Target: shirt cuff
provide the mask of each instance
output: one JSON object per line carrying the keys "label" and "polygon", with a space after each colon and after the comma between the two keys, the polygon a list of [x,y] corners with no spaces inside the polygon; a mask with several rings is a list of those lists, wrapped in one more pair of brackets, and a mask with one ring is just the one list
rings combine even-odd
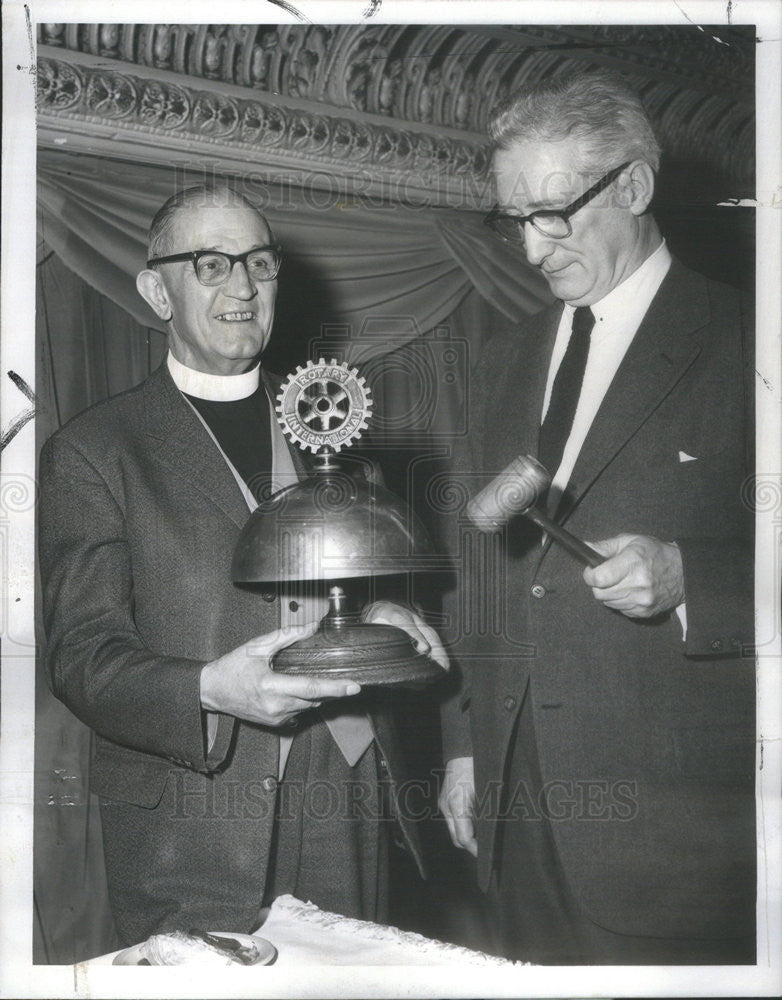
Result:
{"label": "shirt cuff", "polygon": [[686,641],[687,633],[687,623],[686,602],[683,602],[674,609],[679,619],[682,629],[682,641]]}
{"label": "shirt cuff", "polygon": [[207,749],[207,755],[213,750],[216,739],[218,724],[218,715],[212,712],[206,711]]}

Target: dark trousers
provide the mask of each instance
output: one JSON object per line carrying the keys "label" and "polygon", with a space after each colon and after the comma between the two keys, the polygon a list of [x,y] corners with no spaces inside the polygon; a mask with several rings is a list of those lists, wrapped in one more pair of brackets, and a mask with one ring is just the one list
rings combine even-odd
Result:
{"label": "dark trousers", "polygon": [[270,874],[265,895],[265,904],[269,905],[276,896],[287,893],[325,909],[353,918],[385,922],[388,908],[388,826],[385,780],[379,773],[378,754],[373,743],[354,767],[348,765],[324,723],[316,722],[298,732],[293,742],[278,796],[277,813]]}
{"label": "dark trousers", "polygon": [[[500,820],[499,866],[493,877],[489,895],[497,936],[496,949],[508,958],[546,965],[628,964],[755,964],[755,941],[749,938],[705,940],[641,937],[616,933],[598,926],[583,913],[568,887],[557,851],[549,820],[543,815]],[[534,724],[528,688],[519,717],[511,748],[507,773],[514,786],[524,781],[532,802],[538,802],[542,784],[534,733]]]}

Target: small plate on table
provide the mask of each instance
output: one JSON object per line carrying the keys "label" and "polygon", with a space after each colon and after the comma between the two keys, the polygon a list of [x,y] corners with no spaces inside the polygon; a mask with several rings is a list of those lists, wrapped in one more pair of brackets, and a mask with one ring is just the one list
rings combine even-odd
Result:
{"label": "small plate on table", "polygon": [[277,950],[268,940],[254,935],[232,932],[172,932],[153,935],[145,941],[119,952],[112,961],[112,965],[133,966],[172,966],[179,965],[246,966],[269,965],[277,959]]}

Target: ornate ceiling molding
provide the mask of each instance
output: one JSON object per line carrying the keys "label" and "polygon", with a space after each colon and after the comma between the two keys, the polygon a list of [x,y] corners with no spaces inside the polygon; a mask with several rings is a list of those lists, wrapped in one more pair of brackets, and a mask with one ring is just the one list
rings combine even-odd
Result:
{"label": "ornate ceiling molding", "polygon": [[[358,158],[365,164],[379,151],[378,169],[409,173],[415,189],[433,169],[439,179],[454,173],[464,181],[464,156],[471,158],[474,184],[481,185],[485,157],[479,152],[491,109],[516,86],[552,74],[564,74],[584,65],[607,65],[624,71],[640,91],[666,151],[672,159],[705,165],[738,195],[750,194],[754,186],[754,38],[749,28],[724,26],[703,30],[693,26],[642,26],[356,25],[48,24],[38,26],[38,38],[51,58],[76,64],[90,58],[115,61],[118,74],[143,78],[162,73],[183,91],[225,99],[247,102],[265,108],[294,108],[293,118],[306,111],[312,118],[291,126],[298,137],[290,146],[316,155],[317,140],[299,134],[337,130],[348,156],[337,155],[332,166]],[[175,127],[189,131],[194,138],[211,134],[200,120]],[[372,138],[344,138],[352,129],[368,129]],[[443,162],[456,151],[459,167]],[[411,162],[407,147],[412,143],[419,151]],[[439,148],[426,150],[426,137]],[[326,138],[323,151],[335,152]]]}
{"label": "ornate ceiling molding", "polygon": [[361,197],[463,208],[485,208],[490,198],[486,174],[487,156],[484,139],[416,126],[400,129],[395,123],[353,113],[350,117],[326,113],[322,105],[259,94],[257,98],[240,88],[216,82],[207,89],[190,86],[194,81],[145,67],[112,64],[81,54],[78,62],[68,61],[41,47],[38,62],[38,134],[40,143],[112,157],[160,162],[162,147],[167,161],[217,173],[260,174],[268,181],[324,190],[340,197]]}

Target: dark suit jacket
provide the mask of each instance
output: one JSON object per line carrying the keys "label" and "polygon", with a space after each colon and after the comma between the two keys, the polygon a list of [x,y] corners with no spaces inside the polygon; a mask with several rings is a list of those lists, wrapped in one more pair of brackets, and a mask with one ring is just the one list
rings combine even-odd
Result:
{"label": "dark suit jacket", "polygon": [[[195,926],[249,930],[257,922],[272,834],[280,744],[276,730],[221,716],[214,747],[207,753],[204,719],[198,696],[202,665],[255,636],[280,627],[279,599],[272,588],[264,595],[231,582],[231,560],[237,537],[249,514],[243,495],[219,452],[163,365],[139,386],[96,405],[70,422],[47,442],[41,454],[39,548],[47,645],[47,672],[54,693],[97,734],[91,785],[103,798],[104,835],[110,830],[106,853],[110,887],[136,882],[148,896],[149,924],[133,933],[181,922],[183,910]],[[372,715],[376,733],[393,778],[400,760],[387,715]],[[280,384],[264,373],[268,392],[276,394]],[[409,824],[404,824],[409,843],[418,857]],[[300,452],[290,449],[298,469],[302,470]]]}
{"label": "dark suit jacket", "polygon": [[[675,260],[639,329],[593,423],[575,467],[560,520],[577,535],[592,541],[629,531],[679,543],[684,563],[687,623],[686,643],[675,612],[650,621],[632,620],[597,603],[582,580],[582,568],[557,544],[540,545],[541,534],[522,517],[514,520],[504,539],[481,537],[454,517],[451,529],[462,582],[449,604],[454,652],[463,673],[463,689],[444,708],[445,759],[474,753],[478,802],[479,877],[485,887],[494,864],[498,787],[513,790],[513,775],[503,775],[511,734],[528,683],[541,769],[556,844],[569,886],[589,917],[603,927],[627,934],[719,938],[748,932],[754,914],[754,706],[752,518],[743,489],[750,464],[746,415],[752,412],[751,361],[746,355],[738,293],[681,267]],[[535,454],[548,367],[562,307],[558,303],[514,332],[491,339],[471,385],[469,438],[459,450],[455,467],[473,494],[520,453]]]}

